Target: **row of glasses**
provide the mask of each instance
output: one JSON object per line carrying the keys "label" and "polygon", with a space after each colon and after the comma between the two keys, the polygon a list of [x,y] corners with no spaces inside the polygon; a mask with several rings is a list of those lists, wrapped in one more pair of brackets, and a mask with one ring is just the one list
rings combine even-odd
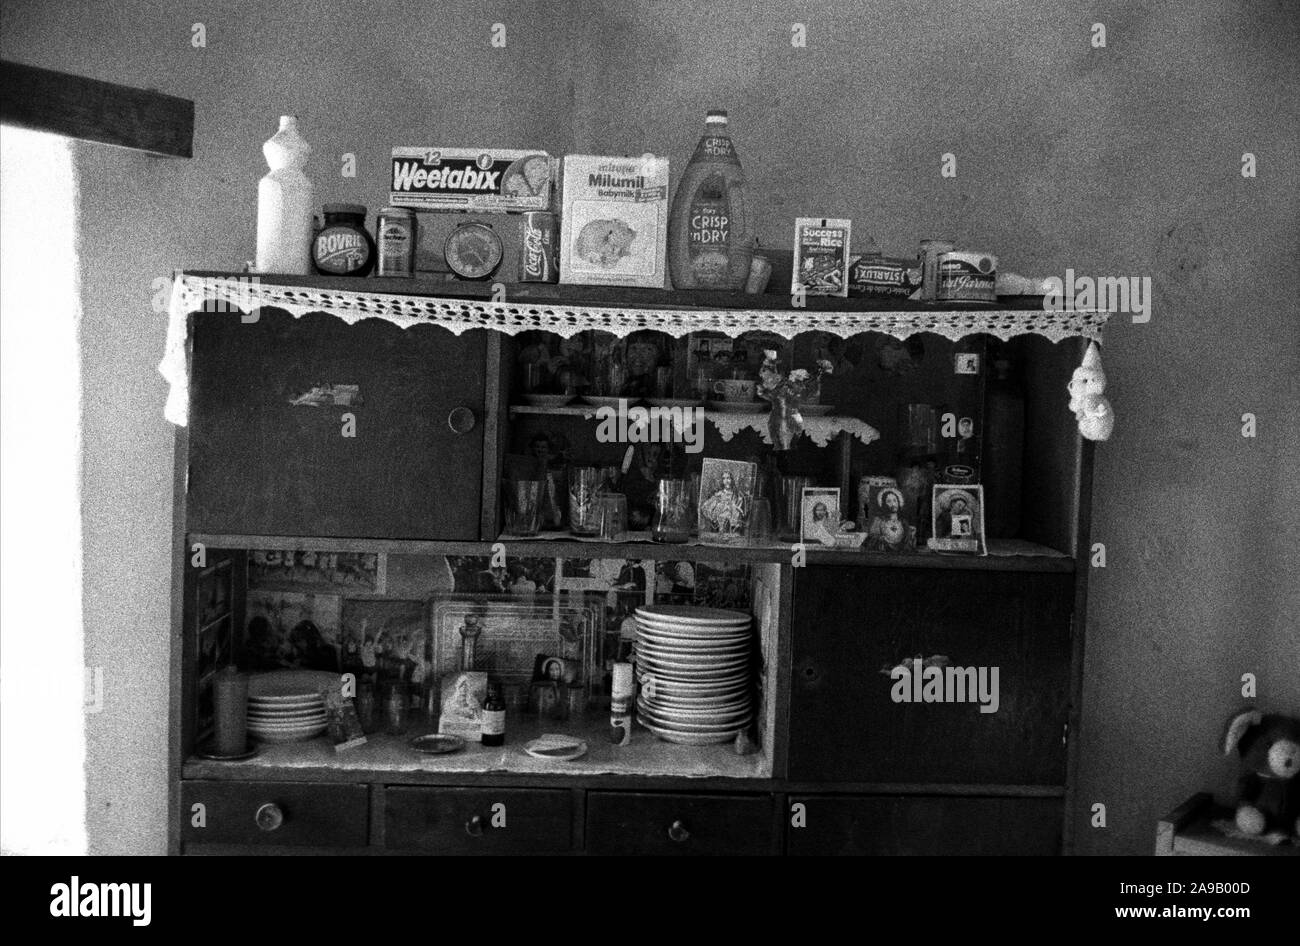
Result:
{"label": "row of glasses", "polygon": [[[570,531],[574,535],[611,541],[624,541],[628,528],[628,508],[626,495],[605,489],[605,472],[597,467],[574,467],[568,473]],[[695,524],[697,480],[693,479],[662,479],[657,482],[651,537],[656,542],[681,544],[689,541]],[[534,480],[515,480],[510,483],[506,513],[506,534],[531,537],[540,531],[545,483]],[[776,532],[771,501],[763,496],[752,500],[746,523],[746,538],[752,544],[765,544],[774,540]],[[786,507],[781,529],[798,528],[802,487],[811,480],[791,477],[785,491]]]}

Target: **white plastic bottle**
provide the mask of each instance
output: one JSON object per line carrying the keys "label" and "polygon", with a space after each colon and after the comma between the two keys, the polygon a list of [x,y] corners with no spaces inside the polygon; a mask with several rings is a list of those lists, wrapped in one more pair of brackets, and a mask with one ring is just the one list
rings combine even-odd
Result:
{"label": "white plastic bottle", "polygon": [[311,248],[314,199],[312,185],[304,170],[311,148],[298,132],[296,116],[281,116],[278,132],[262,145],[270,171],[259,181],[258,202],[256,272],[302,275],[311,274]]}

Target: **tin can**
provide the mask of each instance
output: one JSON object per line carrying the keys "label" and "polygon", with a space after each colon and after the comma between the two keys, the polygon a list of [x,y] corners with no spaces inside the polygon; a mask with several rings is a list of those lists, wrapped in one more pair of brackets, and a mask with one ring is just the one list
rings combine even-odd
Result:
{"label": "tin can", "polygon": [[939,257],[943,254],[951,252],[955,249],[955,245],[948,240],[921,240],[919,256],[922,272],[921,297],[922,301],[935,301],[938,297],[939,269]]}
{"label": "tin can", "polygon": [[543,211],[523,213],[523,225],[520,267],[520,282],[557,283],[559,277],[557,263],[558,228],[555,214]]}
{"label": "tin can", "polygon": [[939,258],[938,275],[938,301],[956,302],[996,303],[996,276],[997,258],[988,254],[965,251],[943,253]]}
{"label": "tin can", "polygon": [[412,210],[396,207],[384,207],[377,217],[376,231],[378,236],[378,262],[376,274],[380,276],[409,277],[414,276],[414,260],[416,241],[416,220]]}

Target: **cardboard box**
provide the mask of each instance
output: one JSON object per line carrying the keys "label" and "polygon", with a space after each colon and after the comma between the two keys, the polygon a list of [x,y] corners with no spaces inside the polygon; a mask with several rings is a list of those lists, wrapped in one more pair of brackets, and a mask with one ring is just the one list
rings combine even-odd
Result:
{"label": "cardboard box", "polygon": [[392,151],[390,205],[426,210],[463,210],[498,213],[549,210],[559,163],[545,152],[497,149],[394,147]]}
{"label": "cardboard box", "polygon": [[665,287],[669,173],[668,159],[649,156],[635,158],[571,155],[564,158],[560,252],[560,283],[574,284],[633,286],[660,288]]}

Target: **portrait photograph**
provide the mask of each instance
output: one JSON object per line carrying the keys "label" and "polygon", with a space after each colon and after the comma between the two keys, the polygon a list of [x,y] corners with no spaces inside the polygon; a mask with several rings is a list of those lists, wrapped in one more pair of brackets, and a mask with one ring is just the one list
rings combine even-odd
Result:
{"label": "portrait photograph", "polygon": [[836,545],[836,537],[840,532],[840,489],[836,488],[807,487],[803,489],[801,509],[801,541],[806,544],[811,543],[826,545]]}
{"label": "portrait photograph", "polygon": [[750,462],[705,458],[702,465],[698,506],[698,525],[701,542],[728,543],[741,541],[745,534],[747,517],[752,504],[757,470],[756,464]]}
{"label": "portrait photograph", "polygon": [[867,503],[866,545],[867,551],[890,552],[914,551],[916,547],[916,523],[900,489],[894,485],[878,485],[869,487]]}
{"label": "portrait photograph", "polygon": [[973,485],[937,484],[933,487],[932,512],[932,524],[933,536],[928,544],[935,550],[987,554],[985,538],[983,496],[982,486]]}

